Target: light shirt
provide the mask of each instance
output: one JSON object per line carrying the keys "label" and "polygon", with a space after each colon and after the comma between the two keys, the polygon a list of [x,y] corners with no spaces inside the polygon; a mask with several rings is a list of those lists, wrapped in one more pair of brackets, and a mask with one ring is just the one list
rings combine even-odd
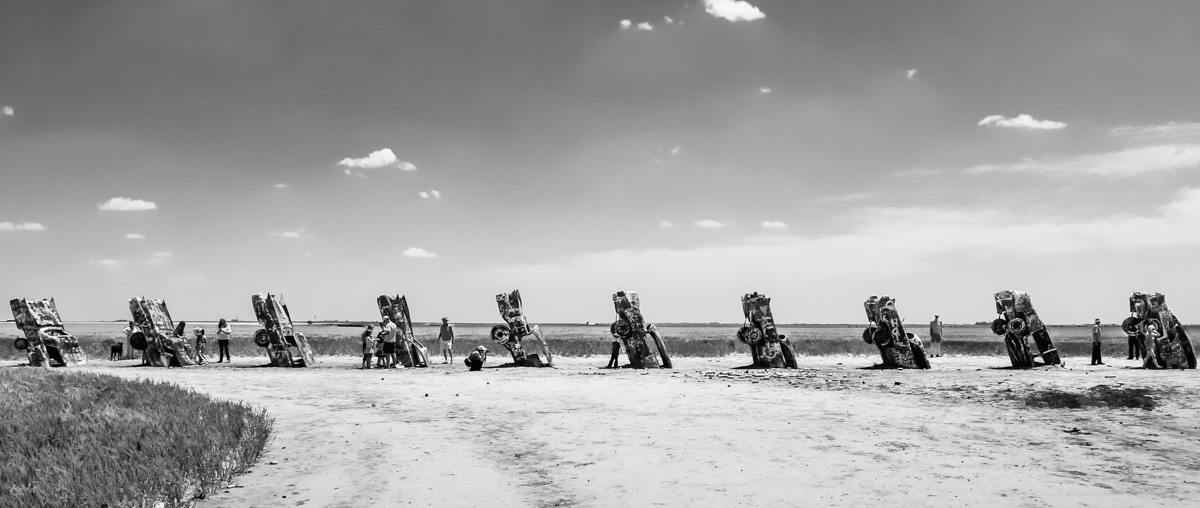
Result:
{"label": "light shirt", "polygon": [[366,331],[362,334],[363,352],[364,355],[374,355],[375,340],[371,336],[372,331]]}
{"label": "light shirt", "polygon": [[385,333],[384,342],[387,343],[395,343],[398,331],[398,329],[394,322],[388,322],[383,329]]}
{"label": "light shirt", "polygon": [[134,333],[135,329],[133,326],[128,326],[122,330],[127,340],[129,340],[132,334]]}
{"label": "light shirt", "polygon": [[1092,332],[1093,343],[1101,343],[1101,329],[1100,325],[1094,325]]}
{"label": "light shirt", "polygon": [[218,340],[229,340],[232,332],[231,326],[227,324],[224,328],[219,327],[216,334]]}

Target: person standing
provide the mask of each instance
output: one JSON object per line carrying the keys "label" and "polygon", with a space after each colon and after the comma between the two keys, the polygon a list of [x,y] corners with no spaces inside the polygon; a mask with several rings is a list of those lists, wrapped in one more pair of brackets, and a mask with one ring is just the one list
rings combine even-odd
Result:
{"label": "person standing", "polygon": [[943,325],[939,318],[940,316],[935,314],[934,320],[930,322],[931,355],[935,357],[942,357],[942,339]]}
{"label": "person standing", "polygon": [[232,328],[223,317],[219,321],[216,335],[217,335],[219,350],[219,358],[217,363],[221,363],[226,360],[230,363],[233,362],[229,353],[229,344],[232,332]]}
{"label": "person standing", "polygon": [[193,330],[194,331],[196,343],[197,361],[197,365],[203,365],[207,362],[205,358],[205,347],[207,343],[207,339],[205,335],[205,329],[198,327]]}
{"label": "person standing", "polygon": [[134,349],[130,340],[133,333],[135,333],[138,329],[132,321],[129,321],[127,327],[122,330],[126,338],[125,347],[127,352],[122,355],[127,359],[132,358]]}
{"label": "person standing", "polygon": [[447,317],[443,317],[439,333],[439,339],[441,346],[441,350],[443,354],[444,358],[443,364],[447,364],[453,361],[452,345],[454,338],[454,334],[453,325],[449,323]]}
{"label": "person standing", "polygon": [[1128,346],[1128,360],[1141,359],[1141,349],[1138,344],[1139,340],[1139,335],[1137,331],[1130,332],[1126,330]]}
{"label": "person standing", "polygon": [[606,368],[611,369],[619,368],[619,356],[621,341],[615,334],[612,338],[611,347],[611,356]]}
{"label": "person standing", "polygon": [[375,339],[373,335],[374,325],[372,324],[367,326],[366,330],[360,336],[362,343],[362,351],[363,357],[361,369],[366,370],[371,369],[371,359],[375,353]]}
{"label": "person standing", "polygon": [[476,349],[464,362],[469,368],[469,371],[480,371],[484,363],[485,363],[488,351],[484,346],[480,345]]}
{"label": "person standing", "polygon": [[384,352],[385,368],[395,369],[397,366],[395,351],[398,329],[397,325],[393,323],[390,317],[385,316],[383,320],[384,344]]}
{"label": "person standing", "polygon": [[1102,345],[1101,342],[1101,320],[1096,318],[1092,330],[1092,354],[1091,365],[1104,365],[1102,361],[1101,354]]}

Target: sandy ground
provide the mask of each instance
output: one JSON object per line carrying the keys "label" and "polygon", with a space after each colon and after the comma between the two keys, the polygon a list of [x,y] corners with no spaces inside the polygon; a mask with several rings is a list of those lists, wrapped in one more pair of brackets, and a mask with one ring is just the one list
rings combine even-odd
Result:
{"label": "sandy ground", "polygon": [[[264,368],[265,358],[239,358],[232,364],[166,370],[133,366],[134,362],[95,361],[83,368],[124,376],[171,380],[211,395],[265,406],[276,419],[277,436],[259,466],[235,479],[235,486],[199,503],[200,507],[417,505],[422,506],[867,506],[882,502],[903,506],[1173,506],[1193,504],[1200,489],[1199,372],[1134,370],[1136,362],[1118,359],[1105,366],[1086,366],[1086,359],[1068,358],[1068,368],[1004,369],[1006,357],[936,358],[931,372],[869,369],[877,359],[864,357],[800,357],[801,370],[769,371],[733,369],[750,362],[744,355],[717,359],[677,359],[674,371],[600,370],[607,358],[561,358],[556,369],[492,368],[469,374],[461,363],[406,370],[356,370],[357,358],[325,358],[315,369]],[[1098,384],[1165,389],[1157,409],[1034,409],[1013,398],[1042,387],[1082,390]]]}

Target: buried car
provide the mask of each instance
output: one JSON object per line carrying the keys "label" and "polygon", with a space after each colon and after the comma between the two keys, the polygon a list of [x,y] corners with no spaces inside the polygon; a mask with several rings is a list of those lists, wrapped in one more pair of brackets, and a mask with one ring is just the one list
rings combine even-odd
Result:
{"label": "buried car", "polygon": [[[506,324],[496,325],[491,329],[490,336],[493,341],[505,347],[510,353],[516,365],[534,367],[553,366],[551,352],[537,325],[529,325],[523,310],[521,296],[518,289],[508,293],[503,293],[496,296],[499,311]],[[536,353],[528,353],[522,344],[522,338],[533,335],[538,341],[545,356],[545,361]]]}
{"label": "buried car", "polygon": [[263,328],[256,331],[253,338],[255,344],[265,349],[272,365],[279,367],[300,367],[315,366],[316,362],[310,346],[303,333],[295,332],[288,308],[281,295],[259,294],[252,295],[252,302],[257,319]]}
{"label": "buried car", "polygon": [[1044,324],[1034,309],[1029,296],[1024,291],[1004,290],[995,294],[995,310],[1000,316],[991,323],[991,330],[997,335],[1003,336],[1012,366],[1018,368],[1032,368],[1035,363],[1028,344],[1028,337],[1032,336],[1045,365],[1064,365]]}
{"label": "buried car", "polygon": [[76,338],[65,331],[61,317],[58,312],[53,298],[38,300],[12,299],[10,305],[16,326],[26,335],[13,340],[15,348],[26,353],[30,367],[50,367],[51,360],[62,366],[74,366],[86,363],[86,358]]}
{"label": "buried car", "polygon": [[196,364],[196,355],[184,334],[182,321],[177,328],[170,315],[166,303],[160,299],[152,300],[142,297],[129,299],[129,307],[133,321],[138,330],[130,335],[129,342],[134,349],[143,351],[143,363],[154,366],[165,367],[180,367]]}
{"label": "buried car", "polygon": [[895,305],[895,299],[887,295],[879,296],[872,295],[863,303],[870,325],[863,331],[863,340],[869,344],[875,344],[880,351],[884,366],[894,368],[921,369],[931,369],[922,340],[912,332],[906,332]]}
{"label": "buried car", "polygon": [[[660,368],[659,357],[661,355],[661,368],[673,368],[663,340],[655,325],[645,323],[640,308],[640,301],[636,291],[619,291],[612,296],[617,317],[610,327],[610,333],[624,343],[630,364],[634,368]],[[655,348],[651,350],[646,339],[648,335],[654,342]]]}
{"label": "buried car", "polygon": [[1122,328],[1128,335],[1134,335],[1145,344],[1146,353],[1143,366],[1148,369],[1196,369],[1197,362],[1193,346],[1185,329],[1174,314],[1166,305],[1165,295],[1158,293],[1150,293],[1134,292],[1129,299],[1131,316],[1122,322]]}
{"label": "buried car", "polygon": [[770,298],[756,292],[742,296],[741,302],[746,322],[737,332],[738,339],[750,347],[754,366],[766,368],[797,368],[794,351],[785,335],[779,334],[774,322],[770,306]]}
{"label": "buried car", "polygon": [[[398,326],[396,356],[404,367],[428,367],[427,349],[415,336],[408,306],[405,296],[399,295],[392,296],[382,295],[377,298],[377,303],[381,316],[389,319]],[[384,334],[381,330],[380,337]]]}

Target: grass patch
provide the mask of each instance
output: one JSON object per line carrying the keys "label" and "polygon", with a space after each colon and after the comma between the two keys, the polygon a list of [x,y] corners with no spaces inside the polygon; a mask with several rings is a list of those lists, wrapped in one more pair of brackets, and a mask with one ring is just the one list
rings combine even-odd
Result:
{"label": "grass patch", "polygon": [[261,410],[239,403],[221,401],[168,383],[131,380],[91,373],[9,368],[0,371],[0,496],[5,506],[40,507],[67,506],[184,507],[228,484],[231,478],[258,460],[270,440],[274,420]]}
{"label": "grass patch", "polygon": [[1125,388],[1106,385],[1096,385],[1082,392],[1071,392],[1053,388],[1035,391],[1024,396],[1024,401],[1029,407],[1077,409],[1092,407],[1115,408],[1127,408],[1153,410],[1157,405],[1156,397],[1160,394],[1158,390],[1143,388]]}

